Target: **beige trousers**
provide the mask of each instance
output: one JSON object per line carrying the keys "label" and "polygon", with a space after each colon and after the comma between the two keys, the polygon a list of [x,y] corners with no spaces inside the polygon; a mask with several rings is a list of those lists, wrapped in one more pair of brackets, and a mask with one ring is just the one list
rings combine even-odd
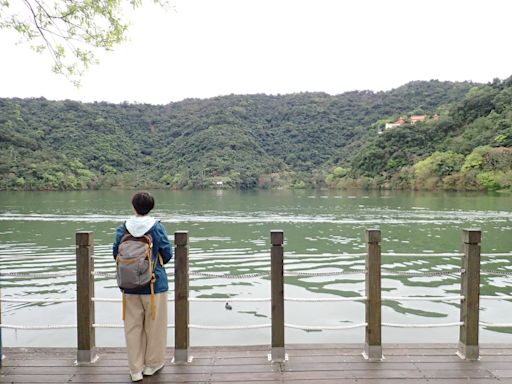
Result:
{"label": "beige trousers", "polygon": [[124,324],[125,336],[128,353],[129,368],[131,373],[141,372],[144,367],[156,367],[165,363],[165,356],[167,340],[167,292],[155,294],[156,312],[156,316],[155,320],[152,319],[151,304],[151,295],[147,295],[125,294],[125,319]]}

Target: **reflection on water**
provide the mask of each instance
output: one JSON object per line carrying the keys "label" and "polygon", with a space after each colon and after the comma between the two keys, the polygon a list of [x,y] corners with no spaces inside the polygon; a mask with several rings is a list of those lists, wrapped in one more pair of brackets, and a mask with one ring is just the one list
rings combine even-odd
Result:
{"label": "reflection on water", "polygon": [[[296,298],[358,297],[365,295],[363,230],[376,227],[382,229],[383,270],[398,272],[444,272],[438,276],[383,275],[383,296],[456,296],[460,294],[461,230],[468,227],[481,227],[483,232],[482,252],[487,253],[506,253],[512,251],[512,197],[504,195],[364,194],[359,195],[294,193],[286,191],[249,193],[229,192],[177,192],[155,191],[157,207],[154,215],[162,220],[171,235],[174,230],[188,230],[190,234],[190,296],[200,298],[266,298],[270,296],[269,232],[273,229],[285,230],[285,296]],[[130,192],[101,191],[96,192],[39,193],[0,193],[0,259],[2,273],[30,272],[32,277],[7,275],[1,279],[2,294],[5,298],[58,299],[75,298],[74,259],[74,233],[81,229],[95,232],[95,270],[113,274],[114,265],[111,253],[112,234],[119,223],[129,215]],[[316,326],[336,326],[364,322],[364,304],[358,301],[336,302],[304,302],[286,301],[286,323]],[[270,318],[270,302],[231,302],[233,310],[226,312],[223,301],[191,303],[191,324],[228,326],[266,324]],[[390,323],[450,323],[459,321],[459,306],[457,300],[433,301],[385,300],[383,304],[383,321]],[[20,325],[72,324],[76,322],[75,303],[2,303],[3,323]],[[23,331],[3,330],[4,346],[75,346],[75,330]],[[270,329],[222,332],[192,329],[192,345],[269,344]],[[383,342],[457,342],[458,327],[428,329],[383,328]],[[349,330],[308,332],[304,330],[286,329],[286,342],[363,342],[363,328]],[[493,301],[481,302],[481,320],[492,323],[509,323],[512,301]],[[512,275],[482,274],[481,295],[512,295]],[[121,303],[97,302],[96,322],[102,324],[121,324]],[[120,298],[114,278],[96,275],[95,297]],[[512,271],[512,256],[483,256],[482,271]],[[123,345],[122,329],[97,329],[99,346]],[[481,333],[481,342],[501,342],[512,334],[512,328],[484,328]],[[241,279],[218,277],[214,274],[241,275],[258,275]],[[393,253],[422,254],[418,256],[389,255]],[[173,318],[173,305],[169,305],[170,323]],[[173,343],[173,332],[169,333],[169,345]],[[168,270],[172,287],[172,266]],[[44,273],[53,273],[50,279]]]}

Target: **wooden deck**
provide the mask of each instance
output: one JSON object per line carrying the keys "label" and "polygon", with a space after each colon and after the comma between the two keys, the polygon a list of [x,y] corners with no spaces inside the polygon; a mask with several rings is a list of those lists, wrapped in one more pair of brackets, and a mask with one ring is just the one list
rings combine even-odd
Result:
{"label": "wooden deck", "polygon": [[[312,383],[328,384],[351,383],[381,384],[402,383],[424,384],[501,383],[512,383],[512,345],[489,345],[481,347],[481,357],[479,361],[463,361],[455,354],[456,346],[444,344],[412,345],[402,344],[386,345],[384,349],[385,360],[378,362],[366,362],[361,355],[362,345],[333,344],[291,345],[287,346],[288,362],[281,364],[271,364],[267,358],[269,346],[228,347],[212,347],[192,348],[193,363],[182,365],[171,364],[173,349],[168,350],[168,363],[161,372],[152,377],[143,378],[145,383],[227,383],[231,384]],[[125,350],[120,348],[98,348],[99,359],[94,365],[75,367],[76,350],[65,348],[4,348],[5,358],[1,369],[0,383],[130,383]]]}

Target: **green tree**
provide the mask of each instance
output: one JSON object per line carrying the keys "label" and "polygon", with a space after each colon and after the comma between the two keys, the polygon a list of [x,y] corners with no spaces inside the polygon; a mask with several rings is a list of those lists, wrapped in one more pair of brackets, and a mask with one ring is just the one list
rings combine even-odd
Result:
{"label": "green tree", "polygon": [[[123,17],[121,11],[123,7],[128,4],[135,8],[141,7],[143,0],[22,0],[14,1],[0,0],[0,29],[6,29],[13,30],[20,35],[20,41],[28,43],[36,52],[48,52],[53,60],[52,70],[56,73],[65,75],[77,85],[83,72],[92,64],[97,62],[95,54],[96,49],[110,50],[125,40],[129,24]],[[168,0],[153,0],[155,4],[166,5]]]}
{"label": "green tree", "polygon": [[335,167],[333,171],[334,176],[340,178],[345,176],[350,170],[346,168],[338,166],[339,167]]}
{"label": "green tree", "polygon": [[422,160],[415,164],[415,176],[424,178],[433,176],[438,177],[443,177],[451,174],[459,170],[463,164],[464,160],[464,156],[460,154],[451,151],[447,152],[435,152],[430,156],[423,160]]}
{"label": "green tree", "polygon": [[468,155],[467,155],[464,163],[461,169],[463,173],[467,172],[471,170],[480,170],[484,162],[484,158],[491,149],[491,146],[481,146],[476,148]]}
{"label": "green tree", "polygon": [[502,179],[505,175],[503,171],[488,171],[477,174],[477,178],[479,183],[487,189],[492,190],[500,190],[503,186],[500,179]]}

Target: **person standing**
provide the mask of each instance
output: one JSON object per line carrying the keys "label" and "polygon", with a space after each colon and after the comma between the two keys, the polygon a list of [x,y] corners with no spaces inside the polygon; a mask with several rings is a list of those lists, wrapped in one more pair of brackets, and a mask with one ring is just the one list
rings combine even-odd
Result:
{"label": "person standing", "polygon": [[113,246],[113,255],[115,260],[119,252],[119,246],[126,236],[140,238],[150,234],[152,241],[152,250],[151,254],[155,280],[153,284],[135,289],[121,289],[123,293],[123,310],[124,330],[128,354],[128,362],[132,381],[140,381],[145,376],[150,376],[162,369],[165,363],[165,356],[167,340],[167,302],[168,280],[164,265],[172,259],[172,248],[165,229],[163,225],[149,214],[155,205],[154,198],[147,192],[137,192],[133,196],[131,201],[134,213],[126,222],[118,227]]}

